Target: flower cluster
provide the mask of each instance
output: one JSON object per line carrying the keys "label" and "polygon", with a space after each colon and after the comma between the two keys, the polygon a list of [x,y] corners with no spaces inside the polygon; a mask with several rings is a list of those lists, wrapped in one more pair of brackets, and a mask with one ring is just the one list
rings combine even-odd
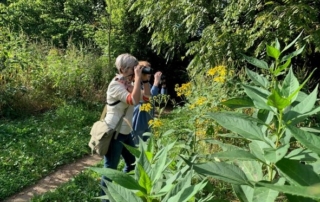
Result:
{"label": "flower cluster", "polygon": [[161,120],[159,119],[151,119],[148,123],[148,125],[154,128],[158,128],[162,126],[163,126],[163,124]]}
{"label": "flower cluster", "polygon": [[205,102],[206,101],[208,100],[204,97],[199,97],[195,102],[195,103],[190,105],[189,108],[192,109],[193,109],[197,106],[203,105]]}
{"label": "flower cluster", "polygon": [[216,82],[223,83],[225,82],[226,75],[227,71],[226,66],[220,65],[218,66],[217,66],[208,70],[207,75],[212,76],[214,81]]}
{"label": "flower cluster", "polygon": [[144,103],[140,105],[139,110],[142,111],[150,112],[152,108],[152,105],[149,103]]}
{"label": "flower cluster", "polygon": [[190,82],[188,83],[182,84],[180,88],[178,84],[175,85],[175,91],[177,92],[177,96],[181,97],[181,96],[185,95],[183,96],[189,96],[191,93],[191,84]]}

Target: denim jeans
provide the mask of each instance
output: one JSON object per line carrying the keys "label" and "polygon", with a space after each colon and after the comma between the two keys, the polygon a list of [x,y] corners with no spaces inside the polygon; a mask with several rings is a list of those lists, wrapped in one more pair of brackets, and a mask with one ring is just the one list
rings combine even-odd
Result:
{"label": "denim jeans", "polygon": [[[124,143],[133,147],[135,146],[131,134],[126,135],[119,133],[117,139],[113,138],[111,142],[110,143],[109,149],[107,153],[104,157],[104,167],[107,168],[117,169],[118,165],[120,161],[120,156],[122,156],[125,162],[125,166],[123,170],[126,173],[131,171],[134,170],[135,166],[131,164],[135,163],[135,157],[126,149],[122,143]],[[101,185],[105,187],[106,187],[106,185],[103,180],[104,179],[111,181],[107,176],[102,176]],[[103,190],[101,190],[101,195],[105,195],[105,194]],[[109,201],[107,200],[102,200],[105,201]]]}

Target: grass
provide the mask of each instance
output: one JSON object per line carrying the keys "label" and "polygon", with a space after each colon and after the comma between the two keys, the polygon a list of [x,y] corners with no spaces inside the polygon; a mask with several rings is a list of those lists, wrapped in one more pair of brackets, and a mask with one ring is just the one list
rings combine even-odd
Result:
{"label": "grass", "polygon": [[99,118],[100,107],[96,107],[99,110],[89,109],[82,105],[65,105],[53,111],[50,111],[38,116],[32,116],[27,118],[14,120],[4,119],[0,120],[0,148],[2,152],[0,154],[0,198],[4,199],[22,190],[23,188],[33,184],[45,176],[54,171],[60,166],[69,163],[90,153],[87,143],[89,140],[89,133],[92,123]]}
{"label": "grass", "polygon": [[[100,176],[96,173],[88,169],[86,169],[75,177],[66,183],[56,189],[56,190],[48,192],[44,194],[35,196],[31,200],[31,202],[51,202],[56,201],[54,202],[76,201],[86,202],[93,201],[99,201],[94,198],[100,195],[100,189],[98,185],[100,182]],[[102,163],[100,163],[93,167],[102,167]]]}

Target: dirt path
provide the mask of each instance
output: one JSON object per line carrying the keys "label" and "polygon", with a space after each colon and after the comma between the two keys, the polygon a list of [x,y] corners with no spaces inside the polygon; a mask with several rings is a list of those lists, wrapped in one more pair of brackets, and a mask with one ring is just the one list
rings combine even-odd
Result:
{"label": "dirt path", "polygon": [[31,198],[35,195],[43,194],[44,193],[48,191],[53,190],[59,186],[63,183],[67,182],[68,180],[72,178],[83,170],[87,168],[86,167],[95,165],[103,159],[97,155],[93,155],[93,156],[90,155],[76,161],[76,162],[66,165],[65,165],[60,168],[55,172],[47,176],[34,185],[26,188],[22,191],[5,200],[4,202],[25,202],[30,201]]}

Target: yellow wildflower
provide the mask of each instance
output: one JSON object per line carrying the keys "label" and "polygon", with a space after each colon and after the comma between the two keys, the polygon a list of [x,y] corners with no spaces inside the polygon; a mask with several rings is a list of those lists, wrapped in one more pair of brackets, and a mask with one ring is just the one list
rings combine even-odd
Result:
{"label": "yellow wildflower", "polygon": [[211,76],[214,76],[216,73],[217,69],[216,68],[212,68],[208,70],[207,74]]}
{"label": "yellow wildflower", "polygon": [[161,120],[159,119],[152,119],[154,120],[150,120],[148,123],[148,125],[153,127],[154,128],[158,128],[162,126],[163,126],[163,124]]}
{"label": "yellow wildflower", "polygon": [[139,107],[140,111],[143,111],[150,112],[152,108],[152,105],[149,103],[144,103]]}
{"label": "yellow wildflower", "polygon": [[215,82],[224,83],[225,79],[225,77],[223,77],[219,76],[221,77],[216,77],[213,79]]}
{"label": "yellow wildflower", "polygon": [[205,97],[202,97],[198,98],[198,99],[195,103],[196,105],[200,105],[205,104],[203,103],[207,100],[206,99]]}

